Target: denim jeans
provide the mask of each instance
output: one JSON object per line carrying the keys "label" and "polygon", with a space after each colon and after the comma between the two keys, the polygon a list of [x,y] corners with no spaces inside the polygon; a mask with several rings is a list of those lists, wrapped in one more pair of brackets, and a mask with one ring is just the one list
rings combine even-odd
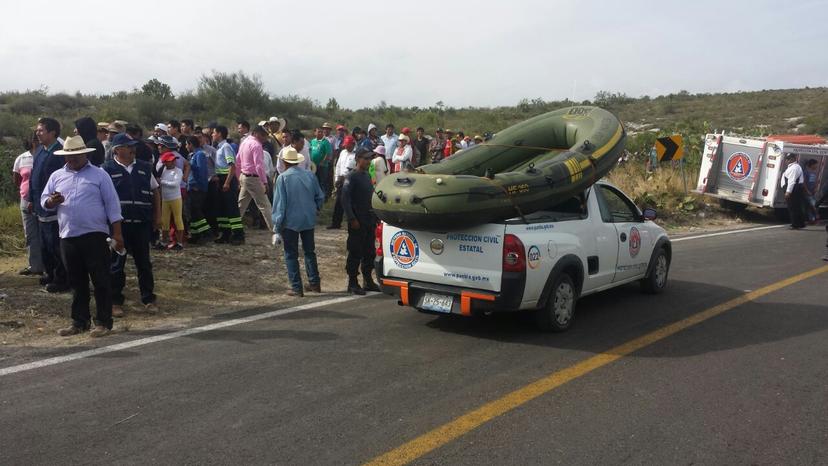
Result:
{"label": "denim jeans", "polygon": [[303,251],[304,255],[305,267],[309,283],[315,285],[320,283],[320,279],[318,270],[314,239],[314,230],[310,229],[299,232],[285,228],[282,233],[284,248],[284,259],[288,273],[288,277],[292,290],[299,291],[303,290],[298,258],[298,248],[299,238],[301,237]]}
{"label": "denim jeans", "polygon": [[29,267],[33,273],[42,273],[44,269],[42,258],[41,243],[39,228],[39,222],[35,213],[28,211],[29,202],[21,199],[20,206],[28,255]]}

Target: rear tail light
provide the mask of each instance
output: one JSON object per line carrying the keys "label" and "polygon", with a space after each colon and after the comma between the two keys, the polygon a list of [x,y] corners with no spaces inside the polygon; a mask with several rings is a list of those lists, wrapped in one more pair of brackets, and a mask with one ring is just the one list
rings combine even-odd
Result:
{"label": "rear tail light", "polygon": [[378,223],[375,229],[375,239],[376,257],[383,257],[382,237],[383,227],[383,222],[378,222]]}
{"label": "rear tail light", "polygon": [[526,264],[525,249],[523,244],[517,236],[510,234],[505,235],[502,259],[502,268],[503,272],[524,272],[526,268]]}
{"label": "rear tail light", "polygon": [[762,196],[767,197],[769,193],[768,190],[769,189],[763,189],[762,192]]}

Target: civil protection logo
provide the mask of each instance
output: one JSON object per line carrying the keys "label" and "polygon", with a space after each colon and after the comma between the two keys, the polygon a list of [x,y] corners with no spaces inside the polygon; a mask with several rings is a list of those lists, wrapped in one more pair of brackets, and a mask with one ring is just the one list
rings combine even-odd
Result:
{"label": "civil protection logo", "polygon": [[641,236],[639,231],[636,227],[632,227],[630,232],[629,243],[629,251],[632,258],[636,257],[640,250],[641,244]]}
{"label": "civil protection logo", "polygon": [[541,257],[539,248],[534,245],[529,248],[527,255],[527,260],[528,264],[531,269],[536,269],[540,265]]}
{"label": "civil protection logo", "polygon": [[410,268],[416,264],[419,258],[419,248],[418,243],[414,235],[407,231],[401,230],[394,234],[391,239],[389,247],[391,256],[397,266],[404,269]]}
{"label": "civil protection logo", "polygon": [[749,156],[743,152],[735,152],[726,160],[726,170],[728,177],[735,181],[740,182],[749,177],[752,172],[752,162]]}

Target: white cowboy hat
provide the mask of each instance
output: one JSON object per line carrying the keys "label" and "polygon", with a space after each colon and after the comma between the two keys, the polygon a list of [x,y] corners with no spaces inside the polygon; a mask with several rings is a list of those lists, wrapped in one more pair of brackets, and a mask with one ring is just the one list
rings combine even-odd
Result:
{"label": "white cowboy hat", "polygon": [[85,144],[82,136],[76,136],[68,137],[65,142],[63,149],[54,152],[55,156],[77,155],[96,151],[95,148],[88,148]]}
{"label": "white cowboy hat", "polygon": [[298,164],[304,161],[305,159],[304,155],[295,150],[292,146],[285,149],[282,155],[282,159],[284,163],[289,164]]}
{"label": "white cowboy hat", "polygon": [[268,123],[272,124],[274,123],[278,123],[279,125],[277,129],[270,128],[272,132],[282,131],[286,126],[286,121],[284,118],[280,118],[274,116],[269,118]]}

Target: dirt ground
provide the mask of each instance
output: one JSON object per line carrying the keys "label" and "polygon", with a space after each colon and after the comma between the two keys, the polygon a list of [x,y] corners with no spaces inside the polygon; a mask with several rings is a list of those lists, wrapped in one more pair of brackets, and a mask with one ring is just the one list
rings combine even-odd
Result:
{"label": "dirt ground", "polygon": [[[275,250],[270,243],[270,234],[264,230],[246,229],[247,239],[244,246],[216,245],[191,246],[180,252],[152,251],[152,258],[159,312],[153,316],[144,312],[139,300],[136,277],[133,265],[128,261],[125,311],[126,317],[116,319],[113,332],[120,333],[143,330],[170,330],[190,326],[194,319],[266,305],[290,302],[297,304],[308,298],[293,298],[283,295],[289,289],[281,248]],[[56,330],[69,324],[70,293],[50,295],[37,282],[37,277],[24,277],[16,273],[25,266],[25,257],[21,256],[0,258],[0,315],[0,349],[50,348],[89,344],[89,336],[82,335],[65,338],[57,336]],[[344,271],[346,230],[327,230],[318,225],[315,238],[323,294],[344,294],[347,282]],[[712,209],[699,214],[692,223],[679,226],[666,224],[671,234],[738,228],[773,222],[768,215],[750,210],[737,216]]]}
{"label": "dirt ground", "polygon": [[[291,301],[301,302],[303,298],[291,298],[283,294],[290,289],[281,249],[271,247],[271,236],[267,231],[246,229],[246,243],[241,246],[219,245],[214,244],[191,246],[180,252],[151,251],[159,313],[152,315],[144,312],[139,297],[134,266],[128,259],[125,312],[125,317],[116,319],[112,333],[151,329],[172,329],[186,327],[195,318],[236,311],[248,308]],[[0,302],[0,347],[42,347],[73,346],[88,342],[89,336],[83,335],[65,338],[57,336],[56,330],[69,324],[71,293],[49,294],[38,283],[38,277],[25,277],[16,273],[25,266],[25,256],[0,258],[0,295],[6,295]],[[346,231],[317,228],[315,240],[323,294],[342,294],[346,291],[347,279],[344,271]],[[303,283],[308,282],[302,267]],[[91,304],[94,315],[94,298]]]}

